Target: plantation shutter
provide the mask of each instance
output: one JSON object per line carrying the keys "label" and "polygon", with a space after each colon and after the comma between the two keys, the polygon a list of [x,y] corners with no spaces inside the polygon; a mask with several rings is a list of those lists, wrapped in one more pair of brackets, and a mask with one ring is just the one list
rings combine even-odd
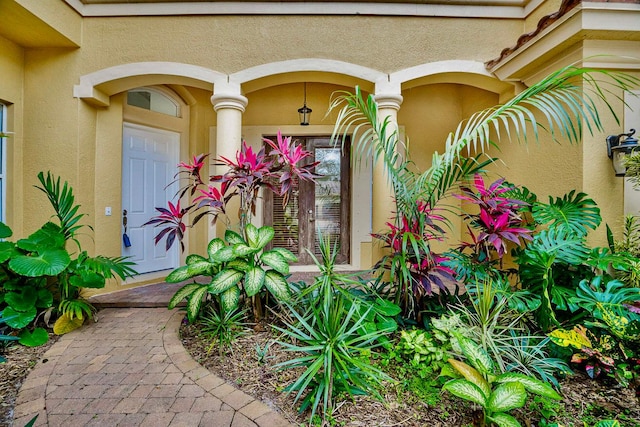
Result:
{"label": "plantation shutter", "polygon": [[287,205],[283,209],[283,197],[268,190],[272,195],[272,225],[275,231],[275,235],[271,245],[274,247],[280,247],[288,249],[295,254],[299,254],[300,247],[299,236],[299,185],[296,181],[294,185]]}

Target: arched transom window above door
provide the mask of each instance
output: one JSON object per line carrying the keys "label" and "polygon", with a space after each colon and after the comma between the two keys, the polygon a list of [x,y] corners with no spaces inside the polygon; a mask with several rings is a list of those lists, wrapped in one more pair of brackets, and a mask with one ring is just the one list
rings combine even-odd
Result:
{"label": "arched transom window above door", "polygon": [[175,117],[181,117],[180,105],[167,94],[157,89],[153,88],[142,87],[130,90],[127,93],[127,105],[136,107],[163,114]]}

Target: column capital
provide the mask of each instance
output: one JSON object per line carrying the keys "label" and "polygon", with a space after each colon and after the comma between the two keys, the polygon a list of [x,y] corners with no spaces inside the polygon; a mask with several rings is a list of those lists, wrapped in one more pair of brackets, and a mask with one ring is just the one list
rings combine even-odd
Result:
{"label": "column capital", "polygon": [[221,109],[233,109],[238,110],[243,114],[248,103],[248,100],[245,96],[237,94],[221,94],[214,94],[211,98],[211,102],[213,105],[215,111],[217,112]]}
{"label": "column capital", "polygon": [[379,109],[392,109],[398,111],[403,101],[403,97],[399,94],[385,93],[374,94],[374,98],[377,104]]}

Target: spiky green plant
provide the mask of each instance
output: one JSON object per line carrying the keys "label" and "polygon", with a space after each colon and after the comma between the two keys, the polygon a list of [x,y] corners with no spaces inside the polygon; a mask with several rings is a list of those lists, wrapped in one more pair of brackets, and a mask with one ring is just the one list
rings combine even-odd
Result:
{"label": "spiky green plant", "polygon": [[380,345],[380,338],[390,333],[393,327],[366,332],[362,332],[370,312],[374,310],[373,305],[354,297],[344,285],[349,281],[348,276],[337,273],[334,269],[338,252],[337,245],[332,247],[328,240],[320,239],[320,249],[323,256],[322,263],[315,259],[320,271],[314,284],[304,291],[299,304],[295,307],[288,305],[293,321],[284,328],[275,327],[287,340],[278,342],[285,350],[301,353],[299,357],[277,364],[279,368],[299,368],[299,376],[284,390],[289,393],[295,392],[295,403],[301,400],[300,411],[311,409],[310,420],[314,417],[320,406],[323,420],[331,416],[336,396],[341,392],[349,395],[370,394],[380,398],[376,386],[389,377],[371,364],[366,355],[372,348]]}

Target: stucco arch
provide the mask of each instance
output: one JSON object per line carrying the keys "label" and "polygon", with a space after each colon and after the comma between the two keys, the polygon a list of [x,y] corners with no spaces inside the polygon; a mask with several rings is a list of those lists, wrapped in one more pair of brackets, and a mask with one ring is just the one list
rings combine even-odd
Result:
{"label": "stucco arch", "polygon": [[202,67],[188,64],[171,62],[140,62],[119,65],[103,69],[81,76],[79,84],[74,86],[73,96],[98,106],[109,106],[109,96],[140,86],[148,86],[160,84],[191,86],[207,90],[212,90],[215,81],[227,81],[227,76],[219,72]]}
{"label": "stucco arch", "polygon": [[336,60],[316,58],[305,58],[268,63],[249,68],[229,75],[229,84],[242,86],[243,92],[247,93],[262,89],[277,84],[282,84],[306,81],[314,81],[348,86],[365,83],[372,88],[375,83],[380,80],[387,80],[388,75],[380,71],[359,65]]}
{"label": "stucco arch", "polygon": [[486,70],[484,63],[476,61],[466,60],[448,60],[422,64],[394,72],[389,75],[389,84],[392,88],[400,86],[403,90],[427,84],[440,83],[451,83],[462,84],[472,86],[498,94],[502,94],[513,91],[514,87],[510,84],[499,80],[493,74]]}

